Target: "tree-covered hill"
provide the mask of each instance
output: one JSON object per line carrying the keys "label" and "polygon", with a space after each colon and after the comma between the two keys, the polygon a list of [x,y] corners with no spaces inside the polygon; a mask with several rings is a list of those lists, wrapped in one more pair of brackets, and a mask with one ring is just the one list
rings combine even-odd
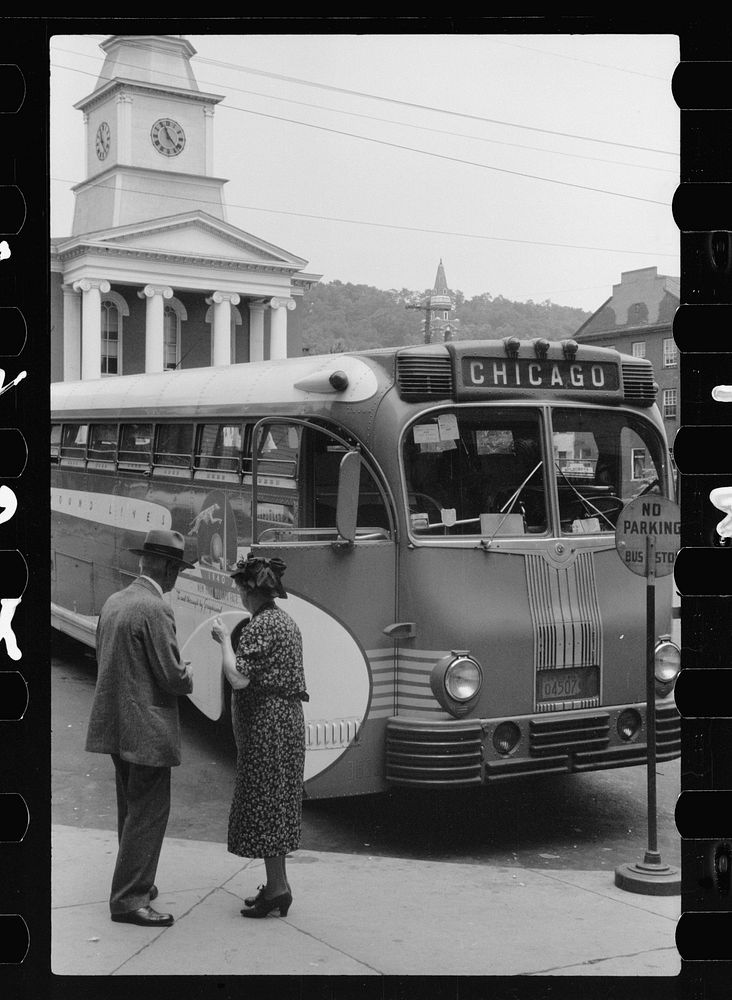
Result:
{"label": "tree-covered hill", "polygon": [[[312,354],[327,353],[332,350],[354,350],[421,343],[423,312],[405,307],[429,294],[429,290],[417,293],[411,290],[381,290],[371,286],[335,281],[316,285],[304,294],[302,305],[302,347]],[[571,337],[591,314],[581,309],[557,305],[550,302],[516,302],[486,293],[467,299],[458,290],[454,295],[456,307],[451,316],[459,320],[456,340],[487,339],[515,336],[521,339],[543,337],[553,340]]]}

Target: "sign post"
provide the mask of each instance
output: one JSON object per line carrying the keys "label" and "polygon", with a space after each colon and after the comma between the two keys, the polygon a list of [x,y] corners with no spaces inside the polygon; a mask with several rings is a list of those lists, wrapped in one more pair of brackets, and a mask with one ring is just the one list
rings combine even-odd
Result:
{"label": "sign post", "polygon": [[671,574],[680,542],[680,513],[677,504],[663,497],[645,495],[629,502],[619,514],[616,529],[616,550],[627,569],[646,578],[646,710],[647,756],[648,841],[643,861],[619,866],[615,871],[615,885],[628,891],[654,895],[672,895],[680,893],[680,876],[678,870],[662,862],[657,841],[656,749],[655,675],[655,584],[657,577]]}

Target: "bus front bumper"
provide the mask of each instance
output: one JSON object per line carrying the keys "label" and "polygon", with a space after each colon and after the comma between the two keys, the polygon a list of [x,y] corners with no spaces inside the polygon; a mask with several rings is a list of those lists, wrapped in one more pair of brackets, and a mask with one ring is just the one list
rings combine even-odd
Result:
{"label": "bus front bumper", "polygon": [[[455,787],[486,784],[516,777],[555,773],[582,772],[647,763],[646,724],[646,705],[633,705],[614,708],[540,715],[504,720],[465,719],[452,721],[431,721],[391,716],[386,725],[386,781],[392,785],[431,787]],[[679,757],[681,748],[680,718],[672,698],[656,704],[656,760],[661,761]],[[497,726],[503,721],[514,721],[522,733],[518,743],[510,753],[498,754],[491,740]],[[642,725],[631,741],[621,739],[617,727],[618,716],[626,708],[633,708],[641,715]]]}

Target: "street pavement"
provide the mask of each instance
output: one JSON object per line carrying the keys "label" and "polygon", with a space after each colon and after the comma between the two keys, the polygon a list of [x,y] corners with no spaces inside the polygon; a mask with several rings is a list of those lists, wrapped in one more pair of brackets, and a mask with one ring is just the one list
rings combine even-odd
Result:
{"label": "street pavement", "polygon": [[[160,893],[153,907],[176,917],[173,926],[157,930],[111,922],[107,900],[117,845],[114,831],[56,824],[52,831],[52,972],[57,975],[133,975],[500,976],[677,977],[682,965],[674,942],[681,897],[647,895],[616,888],[612,870],[537,869],[302,850],[287,860],[294,900],[286,918],[270,916],[262,920],[244,920],[239,913],[245,899],[265,880],[263,862],[231,856],[223,843],[166,837],[157,876]],[[676,618],[673,630],[677,642],[679,623]]]}
{"label": "street pavement", "polygon": [[111,922],[107,902],[117,845],[114,831],[55,825],[52,834],[52,970],[55,975],[133,975],[502,976],[677,976],[681,965],[674,938],[681,897],[644,895],[617,888],[611,871],[542,870],[300,850],[287,860],[294,901],[286,918],[271,915],[261,920],[243,920],[239,912],[245,899],[265,880],[263,862],[231,856],[224,844],[169,838],[165,841],[156,879],[160,894],[154,909],[174,914],[175,924],[158,930]]}

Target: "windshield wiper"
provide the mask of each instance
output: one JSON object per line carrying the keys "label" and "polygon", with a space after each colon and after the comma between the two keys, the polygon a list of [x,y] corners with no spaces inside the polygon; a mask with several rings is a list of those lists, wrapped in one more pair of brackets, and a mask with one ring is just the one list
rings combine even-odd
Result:
{"label": "windshield wiper", "polygon": [[531,471],[518,488],[500,510],[499,513],[510,513],[514,503],[516,502],[524,488],[533,476],[542,465],[541,459]]}
{"label": "windshield wiper", "polygon": [[504,515],[498,523],[491,536],[487,539],[481,539],[481,546],[485,551],[489,548],[502,526],[511,512],[513,506],[516,502],[524,488],[537,471],[542,467],[543,460],[540,460],[523,481],[518,488],[505,504],[500,508],[499,513]]}
{"label": "windshield wiper", "polygon": [[578,497],[585,508],[586,512],[591,511],[603,518],[614,532],[616,527],[609,518],[586,498],[579,491],[569,479],[556,461],[555,462],[556,468],[565,481]]}

